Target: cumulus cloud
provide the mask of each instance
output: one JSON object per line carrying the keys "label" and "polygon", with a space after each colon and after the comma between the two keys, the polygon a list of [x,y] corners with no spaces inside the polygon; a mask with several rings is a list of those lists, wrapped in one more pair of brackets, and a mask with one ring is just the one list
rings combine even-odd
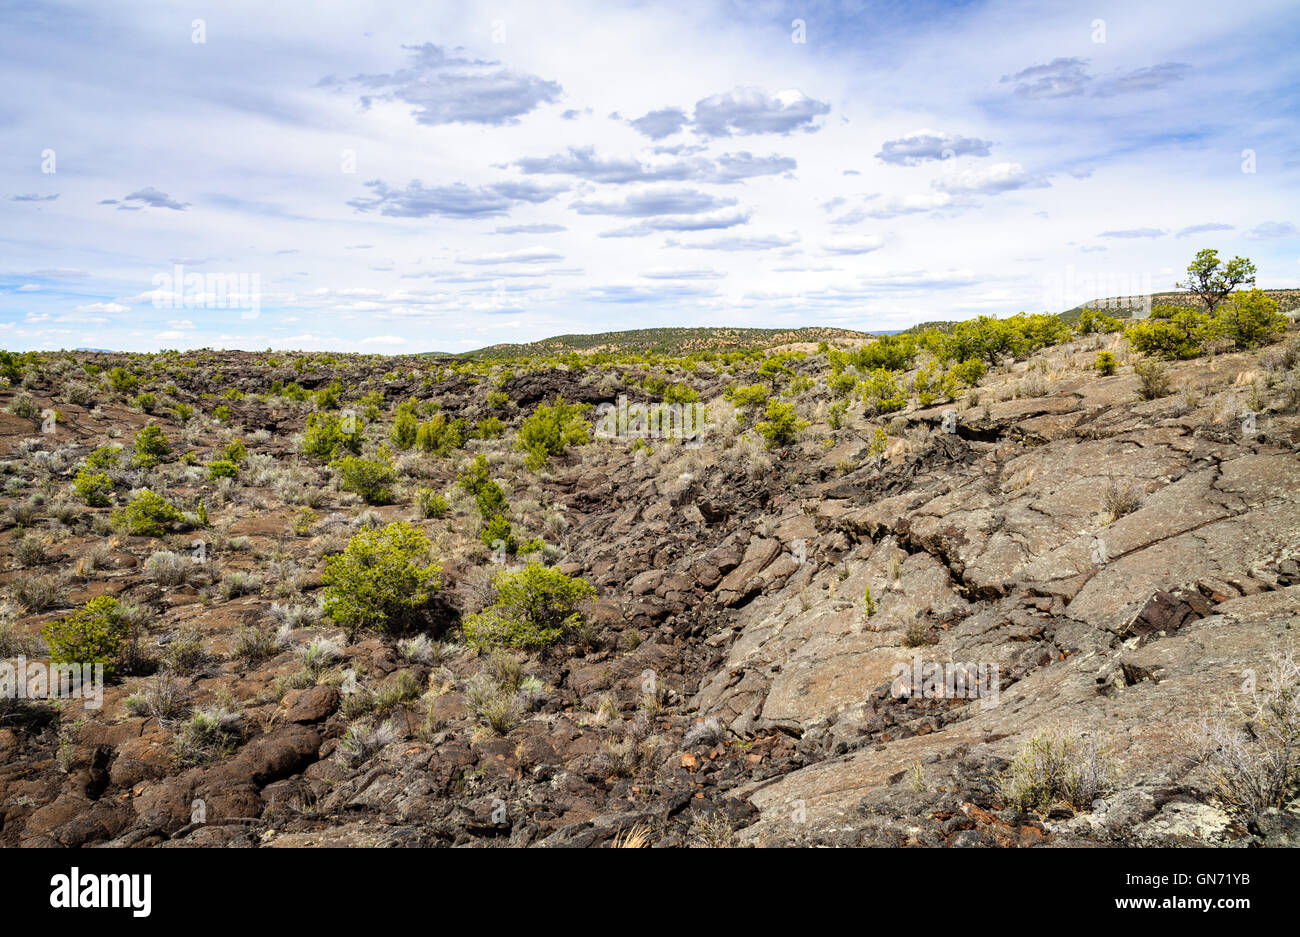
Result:
{"label": "cumulus cloud", "polygon": [[1227,231],[1234,230],[1234,226],[1229,224],[1219,223],[1205,223],[1182,228],[1178,231],[1176,236],[1180,238],[1195,234],[1206,233],[1216,231]]}
{"label": "cumulus cloud", "polygon": [[1022,97],[1035,98],[1052,98],[1073,96],[1083,94],[1090,77],[1087,71],[1087,60],[1080,58],[1058,58],[1049,63],[1032,66],[1012,75],[1002,76],[1001,83],[1015,83],[1014,93]]}
{"label": "cumulus cloud", "polygon": [[731,212],[718,215],[700,215],[666,216],[646,218],[634,225],[605,232],[599,235],[603,238],[620,237],[638,237],[662,231],[692,231],[725,229],[747,223],[750,217],[748,212]]}
{"label": "cumulus cloud", "polygon": [[514,165],[526,174],[558,174],[575,176],[589,181],[603,183],[621,183],[659,181],[682,181],[690,175],[690,168],[684,163],[675,162],[659,168],[643,166],[637,159],[607,159],[597,156],[594,147],[570,147],[566,153],[542,157],[529,157],[518,160]]}
{"label": "cumulus cloud", "polygon": [[835,254],[856,255],[868,253],[881,249],[884,245],[883,239],[875,235],[856,238],[833,239],[822,244],[824,250]]}
{"label": "cumulus cloud", "polygon": [[690,121],[685,112],[677,108],[666,108],[658,110],[651,111],[641,117],[627,122],[637,131],[653,140],[658,140],[677,133]]}
{"label": "cumulus cloud", "polygon": [[904,215],[922,213],[932,211],[950,206],[953,201],[952,196],[944,192],[932,191],[891,197],[880,207],[866,211],[867,216],[876,219],[888,219]]}
{"label": "cumulus cloud", "polygon": [[726,236],[709,241],[695,242],[684,242],[670,238],[665,241],[665,246],[681,248],[728,251],[760,251],[791,246],[799,240],[797,236],[763,235],[759,236]]}
{"label": "cumulus cloud", "polygon": [[129,311],[129,307],[116,302],[96,302],[75,307],[75,312],[88,313],[120,313]]}
{"label": "cumulus cloud", "polygon": [[536,223],[538,224],[523,224],[503,226],[498,226],[493,233],[506,235],[521,234],[543,234],[564,232],[568,230],[566,226],[557,224]]}
{"label": "cumulus cloud", "polygon": [[898,139],[885,141],[875,157],[885,163],[904,166],[917,166],[928,160],[940,160],[957,156],[969,155],[982,157],[991,155],[991,142],[969,137],[955,136],[929,131],[920,131]]}
{"label": "cumulus cloud", "polygon": [[404,188],[392,188],[379,179],[364,183],[373,193],[372,197],[348,200],[348,205],[362,212],[376,211],[385,216],[420,218],[434,216],[457,218],[491,217],[504,215],[516,204],[522,202],[535,204],[547,201],[566,189],[542,187],[527,181],[509,182],[473,187],[460,183],[444,186],[425,187],[419,180],[414,180]]}
{"label": "cumulus cloud", "polygon": [[1167,232],[1161,229],[1148,227],[1131,229],[1113,230],[1102,232],[1098,237],[1125,239],[1155,238],[1164,236]]}
{"label": "cumulus cloud", "polygon": [[859,223],[869,217],[867,210],[863,208],[856,208],[845,212],[837,217],[830,219],[829,224],[837,226],[845,226]]}
{"label": "cumulus cloud", "polygon": [[1097,80],[1087,71],[1088,60],[1081,58],[1058,58],[1049,63],[1032,66],[1012,75],[1002,76],[1001,83],[1015,83],[1014,94],[1029,98],[1055,98],[1081,95],[1090,90],[1093,95],[1103,97],[1157,90],[1182,80],[1190,70],[1190,66],[1177,62],[1167,62],[1119,73],[1109,78]]}
{"label": "cumulus cloud", "polygon": [[793,171],[797,166],[796,160],[790,157],[771,155],[764,157],[756,157],[747,152],[722,154],[709,169],[701,168],[698,174],[692,178],[702,182],[729,183],[760,176],[778,174]]}
{"label": "cumulus cloud", "polygon": [[410,52],[411,60],[407,67],[387,74],[360,74],[345,82],[330,75],[318,84],[325,87],[359,86],[364,92],[359,100],[366,109],[375,101],[399,101],[410,106],[417,122],[426,125],[469,123],[496,125],[513,123],[540,105],[558,100],[563,90],[558,83],[505,68],[499,61],[468,58],[449,53],[437,44],[426,44],[404,47]]}
{"label": "cumulus cloud", "polygon": [[774,155],[757,157],[748,152],[723,154],[715,160],[703,157],[690,157],[646,164],[635,158],[603,158],[597,155],[594,147],[570,147],[566,153],[520,159],[513,164],[525,174],[570,175],[591,182],[606,184],[665,182],[693,182],[719,184],[737,183],[749,178],[793,171],[797,166],[796,159]]}
{"label": "cumulus cloud", "polygon": [[814,122],[817,117],[830,113],[830,105],[807,96],[796,90],[785,90],[771,96],[758,88],[738,88],[731,91],[703,98],[695,104],[693,126],[696,132],[705,137],[726,137],[735,134],[743,135],[767,133],[787,134],[796,130],[811,131],[818,129]]}
{"label": "cumulus cloud", "polygon": [[989,195],[1018,189],[1050,187],[1050,183],[1044,177],[1028,174],[1019,163],[1004,162],[953,173],[934,182],[935,187],[950,194],[964,193]]}
{"label": "cumulus cloud", "polygon": [[123,203],[141,203],[137,205],[120,204],[118,209],[137,210],[144,206],[182,211],[186,209],[190,203],[183,203],[170,197],[167,193],[162,192],[152,187],[147,187],[125,196],[122,200]]}
{"label": "cumulus cloud", "polygon": [[1245,236],[1250,239],[1255,240],[1293,238],[1300,237],[1300,232],[1292,222],[1267,222],[1254,226]]}
{"label": "cumulus cloud", "polygon": [[720,198],[694,189],[663,189],[632,194],[617,202],[580,200],[572,203],[571,208],[584,215],[610,215],[628,217],[639,217],[674,214],[695,214],[732,206],[738,201],[734,198]]}

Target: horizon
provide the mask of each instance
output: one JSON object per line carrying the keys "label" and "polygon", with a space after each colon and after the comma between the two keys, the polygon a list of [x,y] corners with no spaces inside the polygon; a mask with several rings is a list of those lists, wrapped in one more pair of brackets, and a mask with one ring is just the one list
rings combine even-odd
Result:
{"label": "horizon", "polygon": [[5,260],[0,267],[0,346],[18,351],[92,348],[457,354],[501,344],[642,328],[837,328],[888,333],[927,321],[1067,310],[1096,297],[1170,291],[1199,248],[1252,258],[1263,290],[1300,287],[1300,228],[1283,206],[1300,204],[1300,145],[1294,137],[1300,69],[1293,57],[1300,10],[1269,0],[1239,6],[1099,3],[1087,10],[999,2],[769,6],[569,3],[546,11],[525,4],[409,10],[397,4],[289,8],[239,2],[205,15],[132,0],[105,11],[88,4],[0,3],[6,19],[0,75],[22,93],[0,111],[12,142],[3,155]]}

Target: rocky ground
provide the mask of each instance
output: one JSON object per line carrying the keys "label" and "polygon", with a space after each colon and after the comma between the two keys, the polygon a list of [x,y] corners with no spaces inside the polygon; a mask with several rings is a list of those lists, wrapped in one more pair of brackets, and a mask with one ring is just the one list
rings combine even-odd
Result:
{"label": "rocky ground", "polygon": [[[199,411],[183,426],[161,404],[151,416],[83,370],[85,363],[147,371],[140,358],[100,354],[46,355],[0,398],[6,408],[22,393],[60,413],[51,433],[36,415],[0,412],[7,529],[0,533],[0,581],[10,592],[3,656],[41,658],[40,626],[103,594],[131,604],[141,623],[140,661],[89,711],[77,701],[9,704],[0,717],[0,843],[10,846],[596,846],[640,840],[652,845],[1296,845],[1300,826],[1295,812],[1238,810],[1191,755],[1200,719],[1230,708],[1293,640],[1300,609],[1300,433],[1294,362],[1282,345],[1170,364],[1173,394],[1142,401],[1122,337],[1087,336],[995,369],[958,401],[828,426],[820,382],[799,403],[814,424],[792,446],[770,452],[738,425],[721,389],[753,374],[676,373],[702,393],[716,422],[700,448],[596,440],[530,472],[506,435],[443,458],[403,455],[393,504],[368,507],[298,452],[308,406],[264,393],[273,380],[381,393],[389,406],[412,395],[471,418],[495,412],[512,428],[542,399],[602,403],[635,389],[636,367],[599,373],[552,368],[489,380],[450,372],[431,390],[423,376],[446,361],[345,357],[311,372],[255,354],[198,352],[155,359],[158,392]],[[581,633],[513,662],[544,685],[504,733],[484,726],[466,699],[474,675],[510,664],[461,644],[457,623],[479,607],[493,564],[455,476],[475,452],[487,452],[522,530],[548,540],[551,561],[597,588]],[[428,532],[445,572],[420,645],[371,634],[349,644],[315,606],[325,560],[359,527],[403,518]],[[89,508],[70,495],[79,462],[98,445],[130,441],[150,421],[197,461],[119,472],[117,503],[146,482],[191,511],[203,496],[210,526],[151,538],[114,532],[110,507]],[[1005,774],[1029,741],[1046,732],[1101,744],[1111,762],[1107,787],[1091,802],[1025,810],[1006,797]],[[996,666],[998,695],[982,699],[930,698],[895,674],[914,660]],[[186,762],[174,741],[192,707],[224,707],[230,742],[217,756]],[[232,484],[211,482],[200,468],[233,437],[247,442],[249,463]],[[163,584],[144,564],[158,550],[190,555],[204,543],[183,584]],[[424,485],[449,494],[447,518],[420,518],[411,491]],[[351,724],[387,727],[360,760],[340,745]],[[126,702],[163,686],[180,700],[160,716]],[[275,644],[254,660],[240,644],[250,631],[276,631]],[[1119,355],[1120,373],[1102,378],[1091,365],[1103,347]],[[306,530],[292,526],[304,503],[320,515]],[[870,451],[874,426],[890,436],[883,456]],[[814,354],[800,368],[814,378],[824,363]]]}

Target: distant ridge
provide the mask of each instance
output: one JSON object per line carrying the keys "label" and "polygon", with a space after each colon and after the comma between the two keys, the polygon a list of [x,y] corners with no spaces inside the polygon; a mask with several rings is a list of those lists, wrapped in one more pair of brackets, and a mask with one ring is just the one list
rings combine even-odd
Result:
{"label": "distant ridge", "polygon": [[566,334],[524,344],[497,344],[451,356],[463,358],[499,358],[577,353],[620,352],[684,354],[705,351],[729,351],[806,342],[870,338],[872,333],[829,327],[807,327],[791,329],[711,327],[674,327],[605,332],[589,334]]}
{"label": "distant ridge", "polygon": [[[1059,314],[1064,321],[1072,324],[1077,322],[1084,309],[1100,310],[1119,318],[1129,317],[1132,297],[1109,297],[1093,299]],[[1170,305],[1196,309],[1204,309],[1204,303],[1186,291],[1167,291],[1151,294],[1151,305]],[[1280,311],[1289,312],[1300,306],[1300,289],[1265,289],[1260,291],[1278,302]]]}

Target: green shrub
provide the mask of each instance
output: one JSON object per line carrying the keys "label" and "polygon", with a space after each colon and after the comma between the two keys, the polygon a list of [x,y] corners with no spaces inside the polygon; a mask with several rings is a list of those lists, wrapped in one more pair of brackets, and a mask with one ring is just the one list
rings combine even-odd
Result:
{"label": "green shrub", "polygon": [[827,379],[827,385],[833,396],[838,397],[846,397],[852,394],[858,383],[856,375],[841,371],[830,375]]}
{"label": "green shrub", "polygon": [[1114,333],[1119,331],[1123,328],[1123,324],[1120,320],[1093,309],[1085,309],[1081,312],[1077,328],[1080,334]]}
{"label": "green shrub", "polygon": [[114,367],[109,374],[109,379],[111,387],[116,391],[123,393],[127,393],[135,390],[139,383],[139,379],[123,368],[119,367]]}
{"label": "green shrub", "polygon": [[1253,289],[1248,292],[1235,294],[1229,300],[1218,307],[1213,322],[1213,330],[1216,335],[1232,340],[1239,350],[1266,343],[1283,334],[1286,329],[1286,316],[1278,311],[1278,303],[1261,290]]}
{"label": "green shrub", "polygon": [[308,536],[312,528],[319,519],[319,515],[309,506],[304,505],[299,508],[295,515],[291,525],[293,532],[298,536]]}
{"label": "green shrub", "polygon": [[1108,351],[1103,351],[1098,353],[1095,363],[1095,368],[1101,376],[1110,376],[1116,374],[1118,367],[1118,362],[1114,354]]}
{"label": "green shrub", "polygon": [[851,365],[860,371],[868,371],[878,368],[899,371],[907,370],[918,352],[918,343],[913,335],[885,335],[856,350],[848,352],[830,351],[829,356],[832,366],[837,371],[842,370],[844,366]]}
{"label": "green shrub", "polygon": [[341,404],[340,396],[343,388],[340,382],[336,381],[315,393],[315,400],[318,410],[337,410]]}
{"label": "green shrub", "polygon": [[940,370],[934,363],[917,371],[914,381],[914,388],[921,406],[928,407],[939,401],[948,401],[955,397],[958,391],[958,380],[952,372]]}
{"label": "green shrub", "polygon": [[981,359],[991,367],[997,365],[1004,356],[1019,354],[1022,337],[1014,319],[1004,320],[986,316],[979,316],[975,319],[958,322],[944,340],[942,346],[943,358],[964,361],[971,358]]}
{"label": "green shrub", "polygon": [[219,459],[231,462],[237,465],[242,465],[247,457],[247,448],[244,442],[238,439],[234,439],[228,443],[220,450]]}
{"label": "green shrub", "polygon": [[442,495],[429,488],[421,488],[417,490],[415,500],[417,508],[421,516],[427,518],[443,518],[448,514],[450,509],[446,498]]}
{"label": "green shrub", "polygon": [[183,520],[183,514],[179,509],[151,490],[144,489],[133,497],[125,508],[113,513],[112,522],[128,534],[143,536],[162,536],[170,526]]}
{"label": "green shrub", "polygon": [[213,417],[217,420],[223,423],[229,423],[233,421],[233,411],[229,406],[222,404],[213,409]]}
{"label": "green shrub", "polygon": [[795,372],[791,364],[805,357],[804,353],[779,352],[768,355],[758,369],[759,376],[772,383],[778,385],[795,376]]}
{"label": "green shrub", "polygon": [[171,448],[161,428],[153,424],[149,424],[142,428],[137,434],[134,441],[134,456],[131,463],[133,467],[148,468],[160,464],[171,452]]}
{"label": "green shrub", "polygon": [[[362,411],[362,415],[367,423],[377,422],[381,419],[383,410],[386,405],[386,397],[378,391],[372,391],[363,395],[357,402]],[[406,403],[407,409],[413,409],[416,402],[412,400]]]}
{"label": "green shrub", "polygon": [[[330,462],[345,453],[360,455],[362,442],[360,428],[355,425],[355,418],[350,418],[352,422],[344,423],[348,418],[342,418],[326,413],[312,413],[308,417],[302,443],[302,453],[322,462]],[[353,431],[345,433],[345,428]]]}
{"label": "green shrub", "polygon": [[497,514],[487,519],[479,534],[481,542],[494,552],[502,552],[513,555],[518,551],[518,543],[512,531],[512,526],[503,515]]}
{"label": "green shrub", "polygon": [[132,399],[131,405],[136,408],[147,414],[152,414],[156,408],[157,404],[157,398],[155,394],[147,392],[138,395]]}
{"label": "green shrub", "polygon": [[215,480],[219,478],[237,478],[239,473],[239,465],[235,462],[224,459],[219,459],[208,463],[208,476],[210,480]]}
{"label": "green shrub", "polygon": [[380,528],[363,529],[353,536],[342,553],[328,557],[323,575],[325,613],[352,636],[363,630],[377,630],[398,633],[413,625],[440,585],[440,564],[427,561],[431,543],[421,531],[404,522],[395,522]]}
{"label": "green shrub", "polygon": [[408,450],[416,443],[418,432],[418,421],[414,411],[414,405],[412,401],[399,405],[390,434],[391,442],[400,450]]}
{"label": "green shrub", "polygon": [[873,431],[871,441],[868,450],[868,458],[874,459],[883,457],[889,445],[889,437],[886,431],[880,427],[876,427]]}
{"label": "green shrub", "polygon": [[981,359],[975,358],[970,358],[953,365],[951,370],[960,382],[968,387],[976,387],[987,371],[987,367]]}
{"label": "green shrub", "polygon": [[772,449],[793,444],[796,440],[799,432],[808,426],[808,422],[799,418],[793,405],[773,399],[769,401],[765,410],[765,419],[755,424],[755,428],[765,439],[767,448]]}
{"label": "green shrub", "polygon": [[97,448],[90,453],[84,461],[85,467],[93,469],[105,469],[118,467],[121,448],[115,445],[106,445]]}
{"label": "green shrub", "polygon": [[391,463],[352,456],[345,456],[331,464],[340,472],[342,489],[358,494],[369,504],[384,504],[391,500],[392,494],[391,486],[396,479],[396,474]]}
{"label": "green shrub", "polygon": [[82,468],[75,477],[74,484],[74,490],[77,496],[86,504],[93,507],[103,507],[110,505],[114,487],[112,480],[105,472],[92,472],[87,468]]}
{"label": "green shrub", "polygon": [[1180,310],[1167,319],[1149,319],[1135,323],[1125,330],[1125,335],[1133,348],[1140,353],[1172,360],[1195,358],[1202,353],[1204,340],[1212,336],[1213,324],[1207,315],[1191,310]]}
{"label": "green shrub", "polygon": [[1022,357],[1033,353],[1041,349],[1066,342],[1073,336],[1069,326],[1056,315],[1041,313],[1029,315],[1022,314],[1014,317],[1009,321],[1020,334],[1016,350],[1017,357]]}
{"label": "green shrub", "polygon": [[735,406],[738,412],[738,420],[742,423],[748,422],[751,418],[753,410],[766,404],[771,396],[772,391],[768,384],[759,383],[745,386],[734,384],[725,389],[723,396]]}
{"label": "green shrub", "polygon": [[0,350],[0,377],[5,377],[11,384],[16,384],[21,380],[24,369],[22,357],[7,350]]}
{"label": "green shrub", "polygon": [[595,589],[583,579],[570,577],[555,569],[531,562],[527,567],[515,573],[504,569],[493,578],[496,602],[481,613],[469,616],[462,625],[468,644],[478,648],[543,648],[556,642],[566,632],[577,628],[583,623],[579,607],[582,601],[595,595]]}
{"label": "green shrub", "polygon": [[416,447],[424,452],[440,456],[444,456],[463,445],[465,440],[465,422],[462,418],[449,422],[444,414],[438,413],[429,420],[420,424],[417,431],[415,442]]}
{"label": "green shrub", "polygon": [[536,471],[544,466],[552,456],[562,456],[569,446],[583,445],[590,441],[591,424],[582,416],[584,407],[564,403],[562,399],[557,398],[553,405],[539,404],[532,414],[523,421],[518,432],[515,444],[516,448],[527,452],[526,466]]}
{"label": "green shrub", "polygon": [[50,650],[51,663],[103,664],[105,677],[112,677],[120,667],[131,642],[132,630],[130,620],[122,612],[116,599],[106,596],[101,596],[91,600],[82,608],[63,618],[47,623],[42,629],[42,634]]}
{"label": "green shrub", "polygon": [[506,511],[506,498],[498,483],[490,477],[490,469],[484,454],[479,454],[469,468],[458,477],[460,487],[475,498],[476,505],[484,522]]}
{"label": "green shrub", "polygon": [[893,412],[903,409],[907,402],[907,396],[893,372],[883,368],[876,368],[861,384],[864,402],[878,414]]}

